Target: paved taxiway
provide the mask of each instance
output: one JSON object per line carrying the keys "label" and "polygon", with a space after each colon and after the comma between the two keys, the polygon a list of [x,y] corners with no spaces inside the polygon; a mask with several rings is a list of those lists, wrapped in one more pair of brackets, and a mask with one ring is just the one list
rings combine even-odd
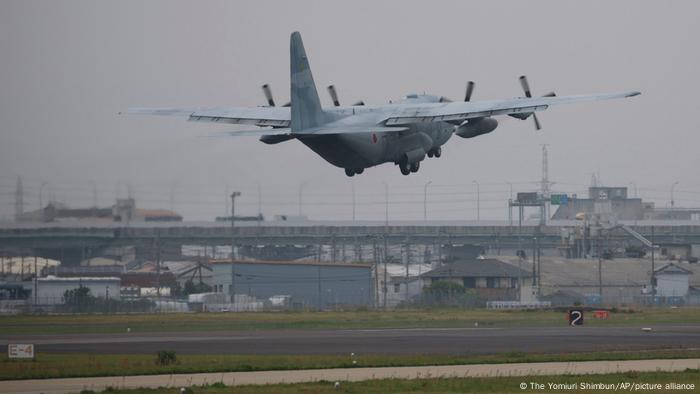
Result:
{"label": "paved taxiway", "polygon": [[[323,380],[331,382],[338,381],[357,381],[373,379],[395,378],[410,379],[432,377],[488,377],[550,375],[574,374],[578,375],[612,373],[618,373],[632,371],[682,371],[689,368],[694,369],[700,368],[700,359],[683,359],[679,360],[647,360],[529,363],[407,367],[363,368],[306,370],[185,374],[177,375],[148,375],[120,377],[76,378],[14,381],[5,381],[0,384],[0,393],[31,394],[52,394],[75,393],[85,389],[102,390],[108,387],[120,388],[157,387],[184,387],[221,382],[228,385],[291,383],[310,382]],[[594,384],[595,380],[582,378],[581,381],[590,381]]]}
{"label": "paved taxiway", "polygon": [[34,343],[38,352],[113,353],[144,353],[151,354],[163,349],[170,349],[182,354],[335,354],[350,353],[401,354],[422,353],[445,354],[486,354],[506,352],[547,353],[556,353],[669,348],[700,348],[700,325],[660,325],[647,332],[636,326],[624,327],[584,327],[471,328],[377,329],[332,330],[268,330],[160,333],[86,334],[58,335],[0,336],[0,344],[17,343]]}

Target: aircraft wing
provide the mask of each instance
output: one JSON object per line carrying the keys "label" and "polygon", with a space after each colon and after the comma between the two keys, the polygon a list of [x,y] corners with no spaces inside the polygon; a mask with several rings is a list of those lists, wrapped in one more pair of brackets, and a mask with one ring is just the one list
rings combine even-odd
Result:
{"label": "aircraft wing", "polygon": [[483,101],[475,102],[457,102],[419,105],[401,108],[396,112],[387,116],[381,123],[387,126],[407,125],[415,123],[457,121],[468,119],[501,115],[524,114],[545,110],[550,106],[555,105],[632,97],[641,94],[638,92],[627,92],[623,93],[583,95],[552,97],[516,98],[512,99]]}
{"label": "aircraft wing", "polygon": [[153,115],[172,116],[187,116],[189,121],[254,125],[262,127],[270,126],[281,127],[289,127],[291,116],[289,107],[235,107],[233,108],[132,108],[126,111],[127,114]]}
{"label": "aircraft wing", "polygon": [[221,132],[208,135],[210,137],[219,137],[224,136],[228,137],[251,136],[270,136],[274,135],[278,136],[287,135],[291,135],[291,128],[260,128],[262,129],[246,130],[238,130]]}

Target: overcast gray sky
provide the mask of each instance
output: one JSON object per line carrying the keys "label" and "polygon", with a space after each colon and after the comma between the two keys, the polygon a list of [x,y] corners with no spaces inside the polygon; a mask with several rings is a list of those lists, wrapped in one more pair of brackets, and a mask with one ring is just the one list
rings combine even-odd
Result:
{"label": "overcast gray sky", "polygon": [[662,206],[669,204],[671,184],[676,181],[676,206],[700,206],[698,104],[700,57],[698,50],[700,3],[693,1],[343,1],[248,1],[0,1],[0,218],[12,217],[16,176],[23,176],[27,208],[36,209],[41,182],[49,182],[43,192],[76,207],[90,205],[95,181],[101,206],[111,204],[118,193],[125,197],[129,183],[140,207],[170,207],[172,193],[174,207],[188,219],[210,219],[223,214],[226,188],[243,191],[237,212],[256,214],[258,183],[262,192],[264,214],[296,213],[299,184],[304,183],[304,213],[315,219],[350,219],[351,180],[297,141],[268,146],[253,138],[199,138],[228,128],[222,125],[188,123],[180,118],[127,117],[116,114],[129,107],[164,106],[252,106],[265,104],[259,85],[270,82],[278,104],[289,100],[289,34],[296,29],[302,34],[323,103],[330,105],[324,86],[336,84],[342,102],[383,103],[411,92],[428,92],[461,99],[467,79],[477,81],[473,100],[521,96],[517,76],[527,73],[535,95],[555,90],[559,95],[637,90],[644,94],[637,98],[551,108],[539,115],[545,129],[536,133],[531,122],[502,117],[497,131],[475,139],[452,138],[443,149],[443,158],[426,160],[419,173],[404,178],[391,163],[370,169],[352,179],[357,193],[357,219],[383,219],[383,180],[389,184],[393,219],[422,219],[423,184],[429,180],[429,217],[437,219],[472,219],[476,216],[474,179],[481,184],[481,218],[505,219],[509,180],[519,189],[531,190],[541,175],[541,144],[549,144],[550,177],[558,191],[583,194],[594,172],[599,172],[604,184],[626,186],[635,181],[641,196]]}

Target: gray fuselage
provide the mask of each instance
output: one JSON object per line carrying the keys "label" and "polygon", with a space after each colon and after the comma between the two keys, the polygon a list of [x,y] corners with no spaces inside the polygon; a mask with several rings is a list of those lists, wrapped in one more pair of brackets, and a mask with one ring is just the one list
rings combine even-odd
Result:
{"label": "gray fuselage", "polygon": [[[389,162],[397,163],[406,160],[414,162],[423,160],[426,153],[436,150],[448,141],[455,129],[455,125],[444,122],[434,122],[432,123],[416,123],[409,126],[407,130],[392,132],[377,132],[342,134],[297,136],[297,139],[331,164],[341,168],[362,169]],[[413,95],[398,103],[388,105],[372,107],[367,106],[345,107],[335,107],[324,109],[341,119],[365,114],[371,117],[372,112],[385,113],[391,110],[391,106],[402,106],[430,102],[437,102],[440,97],[424,95],[419,96]],[[373,124],[368,124],[369,131]]]}

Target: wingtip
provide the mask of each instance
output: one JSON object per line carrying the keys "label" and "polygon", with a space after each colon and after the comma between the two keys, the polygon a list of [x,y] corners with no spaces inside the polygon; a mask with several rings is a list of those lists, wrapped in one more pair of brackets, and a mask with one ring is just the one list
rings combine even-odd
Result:
{"label": "wingtip", "polygon": [[632,97],[641,95],[641,92],[637,91],[633,91],[628,94],[628,97]]}

